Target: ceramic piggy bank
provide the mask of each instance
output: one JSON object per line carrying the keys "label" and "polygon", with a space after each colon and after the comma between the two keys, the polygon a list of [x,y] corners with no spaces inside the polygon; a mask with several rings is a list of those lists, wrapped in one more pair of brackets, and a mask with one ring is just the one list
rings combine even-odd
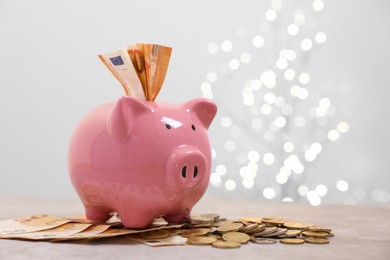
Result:
{"label": "ceramic piggy bank", "polygon": [[70,143],[68,160],[70,176],[73,184],[84,205],[87,218],[96,221],[104,221],[109,218],[111,212],[117,211],[124,226],[132,228],[138,228],[146,226],[157,216],[162,216],[169,222],[180,222],[188,216],[195,203],[202,197],[209,183],[211,164],[211,151],[207,131],[217,111],[216,105],[212,101],[205,99],[195,99],[180,105],[139,100],[125,95],[116,102],[103,105],[89,112],[76,128]]}

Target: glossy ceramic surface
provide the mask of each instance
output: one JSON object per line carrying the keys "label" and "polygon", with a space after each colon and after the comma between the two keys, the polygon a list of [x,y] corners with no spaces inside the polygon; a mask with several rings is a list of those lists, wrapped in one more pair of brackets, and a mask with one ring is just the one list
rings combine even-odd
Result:
{"label": "glossy ceramic surface", "polygon": [[88,113],[76,128],[70,143],[68,161],[71,180],[85,207],[87,218],[97,221],[105,221],[111,212],[117,211],[124,226],[134,228],[143,227],[149,224],[153,218],[162,215],[168,222],[179,222],[189,215],[194,204],[202,197],[209,183],[211,164],[211,151],[207,131],[217,111],[217,107],[212,101],[205,99],[195,99],[180,105],[142,101],[127,96],[121,98],[116,102],[103,105]]}

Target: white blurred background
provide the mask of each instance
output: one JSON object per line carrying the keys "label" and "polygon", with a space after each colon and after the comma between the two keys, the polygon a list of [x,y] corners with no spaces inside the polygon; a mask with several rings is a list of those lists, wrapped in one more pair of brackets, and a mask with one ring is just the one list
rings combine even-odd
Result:
{"label": "white blurred background", "polygon": [[390,90],[388,82],[390,53],[390,3],[384,0],[308,1],[220,1],[214,0],[200,1],[98,1],[0,0],[0,197],[39,197],[72,198],[76,196],[67,174],[67,146],[73,129],[84,114],[99,104],[116,99],[124,93],[120,85],[97,58],[97,54],[110,52],[127,45],[139,42],[157,43],[173,47],[170,65],[163,89],[157,99],[177,103],[201,96],[213,98],[219,107],[219,113],[210,129],[210,136],[214,152],[212,181],[207,193],[225,197],[233,196],[251,199],[296,201],[316,205],[327,203],[359,204],[364,203],[388,204],[390,200],[389,150],[390,146],[389,102]]}

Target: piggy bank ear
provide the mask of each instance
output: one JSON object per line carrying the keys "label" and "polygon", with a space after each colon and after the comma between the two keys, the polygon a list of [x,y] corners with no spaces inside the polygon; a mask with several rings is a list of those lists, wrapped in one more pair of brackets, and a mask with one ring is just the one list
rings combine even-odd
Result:
{"label": "piggy bank ear", "polygon": [[138,116],[141,114],[151,110],[147,105],[136,99],[128,96],[125,96],[120,98],[116,104],[115,104],[108,121],[108,130],[111,135],[116,139],[122,141],[126,141],[130,136],[134,125]]}
{"label": "piggy bank ear", "polygon": [[198,98],[200,99],[194,99],[190,101],[183,104],[183,108],[188,112],[193,114],[200,122],[206,129],[208,129],[215,116],[217,111],[217,107],[215,103],[212,101],[208,99],[202,98]]}

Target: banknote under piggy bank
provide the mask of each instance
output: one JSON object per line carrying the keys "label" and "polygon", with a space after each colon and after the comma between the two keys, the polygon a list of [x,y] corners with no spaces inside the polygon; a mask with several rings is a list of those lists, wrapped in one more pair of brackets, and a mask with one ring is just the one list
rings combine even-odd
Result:
{"label": "banknote under piggy bank", "polygon": [[71,181],[84,205],[87,218],[96,221],[106,221],[112,212],[117,212],[124,226],[132,228],[146,227],[155,217],[162,216],[169,222],[177,223],[183,220],[189,215],[192,208],[200,199],[206,190],[209,182],[211,166],[211,149],[208,136],[208,129],[217,111],[216,105],[208,99],[195,99],[180,105],[139,100],[125,95],[116,102],[105,104],[94,109],[85,116],[74,131],[69,148],[68,164]]}

